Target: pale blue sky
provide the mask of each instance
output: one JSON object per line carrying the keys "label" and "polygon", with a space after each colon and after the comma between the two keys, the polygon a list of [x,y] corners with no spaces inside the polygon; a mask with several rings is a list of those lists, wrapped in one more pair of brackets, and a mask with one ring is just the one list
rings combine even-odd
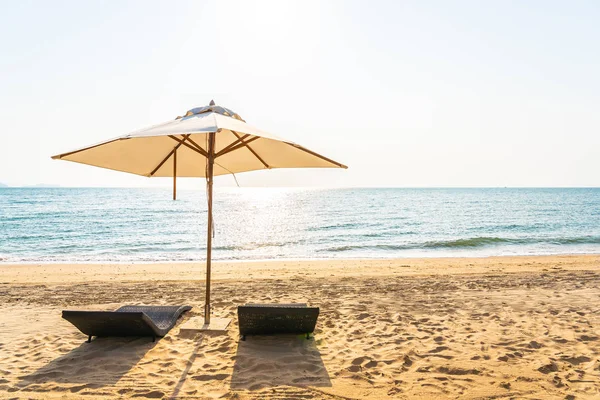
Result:
{"label": "pale blue sky", "polygon": [[[600,6],[599,2],[503,1],[372,1],[270,2],[42,1],[4,1],[0,4],[0,182],[15,185],[46,183],[68,186],[170,186],[169,179],[151,179],[70,163],[50,160],[50,156],[179,116],[189,109],[207,104],[211,100],[234,110],[253,125],[296,142],[350,166],[348,170],[289,170],[254,172],[237,175],[243,186],[600,186]],[[216,184],[232,185],[231,177],[221,177]],[[182,185],[203,187],[203,183],[193,179]]]}

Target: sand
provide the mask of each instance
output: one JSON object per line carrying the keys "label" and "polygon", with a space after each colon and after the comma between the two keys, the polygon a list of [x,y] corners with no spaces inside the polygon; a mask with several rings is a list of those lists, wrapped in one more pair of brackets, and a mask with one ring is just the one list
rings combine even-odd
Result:
{"label": "sand", "polygon": [[[234,319],[226,335],[187,335],[179,332],[180,323],[203,312],[203,268],[202,264],[96,265],[0,265],[0,398],[160,398],[291,399],[418,398],[600,398],[600,256],[547,256],[529,257],[258,262],[254,263],[215,263],[213,293],[215,315]],[[167,336],[153,343],[151,338],[100,338],[85,344],[86,337],[59,316],[62,309],[112,309],[125,304],[188,304],[194,307]],[[245,342],[238,341],[236,306],[248,302],[307,302],[322,309],[314,339],[306,340],[299,336],[251,337]]]}

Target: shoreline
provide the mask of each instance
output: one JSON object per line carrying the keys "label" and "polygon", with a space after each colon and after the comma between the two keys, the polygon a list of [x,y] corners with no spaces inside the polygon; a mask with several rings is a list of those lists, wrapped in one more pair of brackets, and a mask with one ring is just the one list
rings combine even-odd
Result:
{"label": "shoreline", "polygon": [[[553,267],[549,264],[558,264],[562,269],[573,270],[600,270],[600,254],[570,255],[466,257],[373,259],[338,259],[246,261],[226,262],[213,262],[212,280],[272,279],[275,275],[281,278],[299,277],[364,276],[395,276],[473,274],[484,274],[490,272],[534,272]],[[205,273],[205,262],[161,263],[66,263],[0,264],[0,284],[25,283],[52,283],[63,282],[68,283],[98,281],[166,281],[181,280],[204,281]]]}
{"label": "shoreline", "polygon": [[[348,257],[325,257],[267,258],[245,259],[217,259],[213,258],[213,264],[218,263],[228,263],[269,262],[301,262],[324,261],[336,260],[343,261],[368,261],[389,260],[424,259],[451,259],[455,258],[466,259],[492,258],[515,257],[542,257],[565,256],[600,256],[600,251],[596,252],[590,252],[586,251],[578,252],[570,252],[553,252],[534,254],[492,254],[472,255],[460,254],[452,255],[447,253],[426,255],[427,254],[421,254],[405,256],[370,256]],[[54,261],[39,260],[33,261],[9,261],[5,258],[0,258],[0,266],[5,265],[54,265],[58,264],[71,265],[97,265],[104,264],[127,265],[146,264],[144,265],[159,264],[191,264],[204,262],[202,260],[176,260],[172,261],[134,260],[125,261],[107,260],[93,261],[95,260],[73,261],[64,260]],[[470,253],[466,251],[463,253]]]}

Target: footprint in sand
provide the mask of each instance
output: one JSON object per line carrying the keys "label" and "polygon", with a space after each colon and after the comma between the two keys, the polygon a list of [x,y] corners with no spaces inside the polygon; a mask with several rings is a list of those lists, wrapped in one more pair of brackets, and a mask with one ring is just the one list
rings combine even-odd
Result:
{"label": "footprint in sand", "polygon": [[542,366],[537,369],[538,371],[544,374],[547,374],[552,372],[556,372],[558,371],[558,367],[556,363],[552,362],[549,363]]}
{"label": "footprint in sand", "polygon": [[362,313],[360,314],[355,318],[360,321],[361,320],[363,320],[371,316],[370,315],[369,313]]}
{"label": "footprint in sand", "polygon": [[544,346],[543,345],[535,341],[532,341],[526,346],[533,349],[539,349]]}
{"label": "footprint in sand", "polygon": [[351,362],[353,366],[354,365],[361,365],[368,359],[365,357],[360,357],[356,358]]}
{"label": "footprint in sand", "polygon": [[193,376],[191,378],[192,380],[199,381],[223,380],[230,376],[228,375],[230,374],[215,374],[211,375],[209,374],[205,374],[207,375]]}
{"label": "footprint in sand", "polygon": [[562,361],[565,361],[573,365],[578,365],[593,360],[589,357],[581,355],[582,356],[568,356],[564,355],[560,357]]}
{"label": "footprint in sand", "polygon": [[482,372],[476,369],[466,369],[458,367],[438,367],[437,372],[450,375],[480,375]]}
{"label": "footprint in sand", "polygon": [[150,392],[137,393],[130,396],[133,398],[134,397],[156,398],[162,398],[166,395],[163,392],[159,391],[152,391]]}
{"label": "footprint in sand", "polygon": [[438,353],[447,350],[449,350],[449,347],[445,346],[439,346],[429,351],[429,353]]}

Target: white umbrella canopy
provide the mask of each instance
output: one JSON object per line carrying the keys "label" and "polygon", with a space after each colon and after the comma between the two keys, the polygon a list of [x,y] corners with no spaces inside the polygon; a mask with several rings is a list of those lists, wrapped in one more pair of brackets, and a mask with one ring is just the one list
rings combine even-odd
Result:
{"label": "white umbrella canopy", "polygon": [[[247,124],[236,114],[220,106],[211,105],[190,110],[182,117],[84,148],[51,157],[149,177],[173,177],[175,168],[177,177],[206,177],[207,171],[205,161],[208,157],[210,133],[214,133],[214,176],[264,169],[281,168],[348,168],[343,165],[292,142],[277,137]],[[176,162],[167,162],[176,157]]]}
{"label": "white umbrella canopy", "polygon": [[205,318],[204,322],[206,329],[210,329],[210,292],[212,237],[212,192],[214,176],[264,169],[283,168],[347,168],[346,166],[316,153],[290,141],[285,140],[246,124],[240,116],[229,109],[215,105],[212,100],[209,106],[195,108],[190,110],[182,117],[87,147],[54,156],[53,159],[65,160],[148,177],[173,177],[173,199],[176,195],[176,177],[206,177],[208,205]]}

